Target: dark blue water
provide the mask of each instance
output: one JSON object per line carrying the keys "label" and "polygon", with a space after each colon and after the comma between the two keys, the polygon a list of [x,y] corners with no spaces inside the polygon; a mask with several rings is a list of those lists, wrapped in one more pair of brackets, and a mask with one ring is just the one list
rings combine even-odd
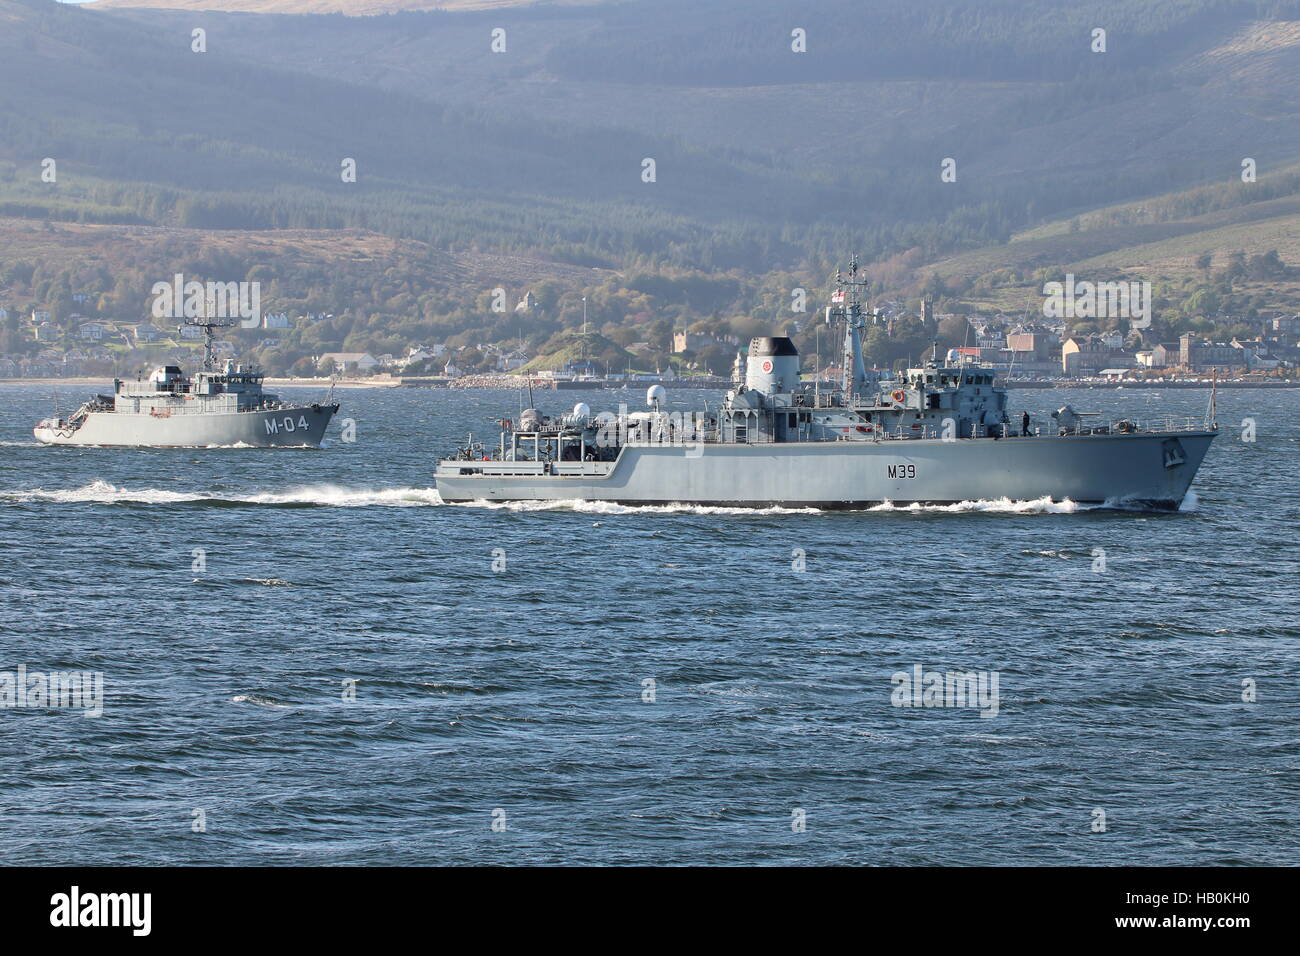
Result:
{"label": "dark blue water", "polygon": [[[51,389],[0,385],[0,671],[80,669],[104,673],[104,716],[32,708],[0,710],[0,859],[13,863],[403,864],[446,863],[1288,864],[1297,862],[1300,783],[1300,691],[1296,678],[1300,393],[1222,392],[1217,439],[1184,512],[1160,514],[982,502],[957,508],[844,514],[567,507],[534,509],[440,506],[430,486],[434,457],[495,413],[518,411],[514,393],[366,390],[343,392],[343,416],[357,419],[357,441],[316,451],[48,449],[31,444],[30,424],[49,412]],[[998,672],[1000,710],[893,707],[891,674],[922,668]],[[1042,412],[1060,403],[1138,416],[1203,413],[1205,392],[1015,392],[1014,404]],[[601,411],[608,394],[547,393],[548,412],[582,399]],[[1238,423],[1255,417],[1258,441],[1241,442]],[[64,410],[91,390],[60,388]],[[1243,680],[1257,681],[1257,702],[1242,702]],[[806,553],[806,572],[792,570],[794,548]]]}

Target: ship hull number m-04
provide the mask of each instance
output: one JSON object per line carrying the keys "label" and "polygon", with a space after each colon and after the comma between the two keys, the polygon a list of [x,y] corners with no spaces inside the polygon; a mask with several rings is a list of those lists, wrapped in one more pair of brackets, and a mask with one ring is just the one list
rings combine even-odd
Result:
{"label": "ship hull number m-04", "polygon": [[306,430],[309,426],[304,415],[299,417],[296,423],[292,416],[286,416],[281,420],[271,418],[265,419],[265,426],[267,434],[277,434],[281,431],[292,432],[299,430]]}

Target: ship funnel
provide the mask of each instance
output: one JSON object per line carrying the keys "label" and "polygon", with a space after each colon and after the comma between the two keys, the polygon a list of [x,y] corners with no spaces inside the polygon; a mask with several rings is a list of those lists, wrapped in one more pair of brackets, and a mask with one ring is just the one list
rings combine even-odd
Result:
{"label": "ship funnel", "polygon": [[789,337],[757,337],[751,340],[746,368],[746,388],[768,395],[793,391],[799,384],[799,358],[798,351]]}

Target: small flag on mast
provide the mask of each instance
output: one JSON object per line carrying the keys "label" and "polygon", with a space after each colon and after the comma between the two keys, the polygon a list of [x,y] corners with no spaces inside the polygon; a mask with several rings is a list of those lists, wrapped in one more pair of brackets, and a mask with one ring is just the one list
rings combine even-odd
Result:
{"label": "small flag on mast", "polygon": [[831,297],[831,303],[843,303],[845,300],[845,292],[842,290],[838,290],[833,293]]}

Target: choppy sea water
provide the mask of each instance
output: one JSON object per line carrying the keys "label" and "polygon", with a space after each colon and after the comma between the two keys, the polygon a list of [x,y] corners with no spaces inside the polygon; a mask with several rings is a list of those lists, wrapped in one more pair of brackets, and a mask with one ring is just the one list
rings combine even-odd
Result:
{"label": "choppy sea water", "polygon": [[[104,715],[35,707],[0,709],[0,861],[39,864],[787,863],[792,864],[1294,864],[1299,860],[1300,692],[1296,679],[1300,393],[1225,389],[1218,399],[1221,434],[1180,513],[1086,510],[1065,503],[973,502],[945,508],[839,513],[605,506],[441,506],[430,480],[435,458],[467,433],[490,434],[489,416],[518,411],[514,392],[352,390],[341,394],[358,439],[316,451],[51,449],[34,445],[29,427],[51,410],[51,387],[0,385],[0,673],[85,670],[104,674]],[[1203,414],[1203,391],[1013,392],[1013,406],[1041,413],[1062,403],[1136,417]],[[937,671],[997,674],[997,716],[969,707],[895,707],[893,674]],[[552,413],[582,399],[599,412],[639,393],[542,393],[537,402]],[[65,411],[92,390],[58,387]],[[1256,442],[1241,441],[1242,419],[1256,420]]]}

